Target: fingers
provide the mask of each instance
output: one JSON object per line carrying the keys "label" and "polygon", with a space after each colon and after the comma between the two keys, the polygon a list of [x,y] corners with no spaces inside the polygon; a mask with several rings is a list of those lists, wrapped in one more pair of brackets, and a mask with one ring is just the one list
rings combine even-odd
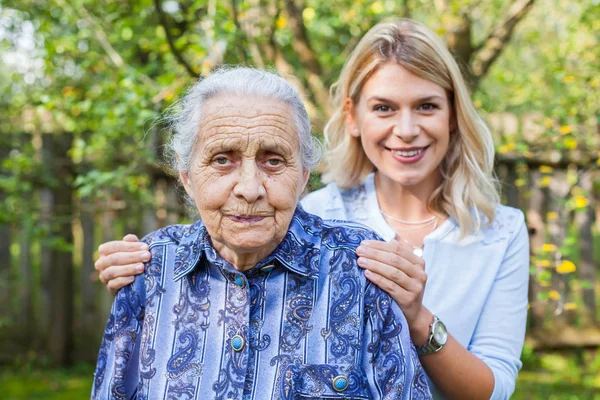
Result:
{"label": "fingers", "polygon": [[[132,282],[136,275],[144,271],[144,264],[140,263],[134,263],[134,264],[114,266],[109,267],[100,272],[99,277],[102,283],[106,285],[109,290],[115,286],[114,281],[121,282],[124,280],[120,278],[131,278]],[[121,284],[117,289],[123,286],[125,286]],[[132,283],[129,282],[125,284]]]}
{"label": "fingers", "polygon": [[363,244],[357,248],[356,252],[359,257],[359,261],[362,259],[368,259],[380,263],[389,265],[393,269],[399,269],[412,278],[422,278],[424,274],[424,261],[420,258],[411,253],[408,253],[401,248],[399,246],[398,242],[385,243],[385,247],[378,246],[378,249],[370,246],[363,246]]}
{"label": "fingers", "polygon": [[112,253],[108,255],[101,255],[95,263],[95,268],[98,272],[102,272],[109,268],[114,266],[118,267],[122,267],[131,264],[148,262],[152,256],[149,251],[131,251],[129,252],[122,252]]}
{"label": "fingers", "polygon": [[[375,273],[385,280],[387,284],[392,285],[407,291],[419,294],[423,292],[427,277],[426,276],[425,272],[413,266],[410,267],[416,271],[413,271],[414,277],[406,273],[406,268],[390,265],[389,264],[372,259],[360,257],[357,262],[362,267],[371,272]],[[391,294],[388,290],[396,291],[396,288],[391,289],[382,287],[382,289]]]}
{"label": "fingers", "polygon": [[384,291],[391,297],[392,297],[401,308],[405,305],[411,304],[419,298],[419,296],[413,292],[411,292],[398,285],[392,281],[381,275],[366,269],[365,273],[365,277]]}
{"label": "fingers", "polygon": [[378,241],[370,240],[366,240],[361,243],[360,247],[377,250],[385,252],[394,253],[402,257],[411,263],[417,265],[424,267],[424,262],[422,258],[414,254],[413,249],[403,242],[399,240],[393,240],[389,242]]}
{"label": "fingers", "polygon": [[[109,255],[114,253],[123,252],[132,252],[139,251],[148,250],[149,246],[145,243],[141,243],[138,241],[131,241],[131,236],[135,237],[135,235],[128,235],[121,241],[112,241],[104,243],[99,246],[98,251],[99,255]],[[128,242],[124,240],[128,237]]]}
{"label": "fingers", "polygon": [[123,287],[130,284],[134,281],[135,277],[129,276],[131,277],[122,277],[116,278],[108,282],[107,287],[111,294],[115,295],[118,290]]}

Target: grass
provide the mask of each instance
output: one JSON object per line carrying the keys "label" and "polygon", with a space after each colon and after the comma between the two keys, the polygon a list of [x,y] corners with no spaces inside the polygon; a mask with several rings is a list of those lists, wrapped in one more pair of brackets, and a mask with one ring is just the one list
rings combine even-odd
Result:
{"label": "grass", "polygon": [[[565,353],[554,353],[536,354],[527,348],[523,355],[524,366],[519,375],[515,393],[511,399],[518,400],[600,400],[600,352],[596,350],[580,351]],[[15,366],[3,369],[0,375],[1,399],[6,400],[72,400],[87,399],[90,395],[93,376],[93,365],[83,364],[70,369],[45,369],[38,367],[25,366],[19,368]]]}

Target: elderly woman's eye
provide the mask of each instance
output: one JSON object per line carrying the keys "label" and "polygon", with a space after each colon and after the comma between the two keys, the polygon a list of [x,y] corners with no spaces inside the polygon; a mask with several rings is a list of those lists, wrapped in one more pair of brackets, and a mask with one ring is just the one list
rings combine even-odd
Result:
{"label": "elderly woman's eye", "polygon": [[269,166],[280,166],[283,162],[283,160],[276,158],[270,158],[272,159],[268,159],[267,162]]}
{"label": "elderly woman's eye", "polygon": [[222,157],[216,157],[214,160],[214,162],[218,165],[228,165],[230,161],[227,157],[220,156]]}

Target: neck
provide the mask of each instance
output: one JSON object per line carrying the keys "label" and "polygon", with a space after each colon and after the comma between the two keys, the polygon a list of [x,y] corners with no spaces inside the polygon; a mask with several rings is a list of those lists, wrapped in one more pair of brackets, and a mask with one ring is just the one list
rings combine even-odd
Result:
{"label": "neck", "polygon": [[232,265],[236,270],[244,272],[250,269],[270,254],[275,248],[263,249],[254,252],[250,251],[241,251],[228,247],[224,244],[215,240],[213,243],[214,248],[221,257]]}
{"label": "neck", "polygon": [[422,221],[432,216],[432,212],[428,207],[429,200],[433,192],[439,184],[439,181],[422,182],[420,184],[407,186],[398,183],[390,179],[379,173],[375,173],[375,185],[378,201],[380,208],[390,215],[398,219],[409,221]]}

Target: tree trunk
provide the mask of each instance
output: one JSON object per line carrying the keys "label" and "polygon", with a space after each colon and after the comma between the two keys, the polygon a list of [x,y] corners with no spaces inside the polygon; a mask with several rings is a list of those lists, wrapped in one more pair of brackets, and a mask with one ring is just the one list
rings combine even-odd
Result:
{"label": "tree trunk", "polygon": [[80,349],[79,353],[80,358],[85,361],[91,362],[95,361],[97,354],[96,347],[88,345],[90,343],[99,343],[99,335],[102,331],[97,319],[97,311],[98,307],[96,295],[96,287],[97,275],[94,266],[94,252],[95,248],[94,219],[95,215],[92,204],[88,198],[82,198],[80,204],[80,218],[83,238],[82,255],[82,262],[80,282],[81,286],[81,344],[84,344]]}
{"label": "tree trunk", "polygon": [[[0,320],[2,320],[9,317],[10,292],[9,287],[10,287],[9,283],[12,260],[10,251],[11,241],[11,233],[8,219],[4,215],[0,215]],[[7,141],[3,140],[0,143],[0,164],[9,155],[9,147]],[[0,189],[0,205],[6,200],[6,194]]]}
{"label": "tree trunk", "polygon": [[[569,195],[570,187],[564,170],[555,170],[549,186],[550,202],[549,210],[555,213],[559,217],[548,221],[548,230],[551,243],[555,245],[558,249],[563,245],[569,224],[570,217],[569,212],[563,204],[563,200]],[[560,299],[557,300],[557,304],[554,312],[556,317],[555,321],[563,319],[563,323],[569,324],[571,321],[563,315],[564,305],[568,300],[570,296],[570,291],[569,282],[570,278],[569,274],[562,274],[554,273],[553,278],[552,286],[560,295]],[[563,258],[559,251],[555,260],[557,266],[561,263]]]}
{"label": "tree trunk", "polygon": [[72,222],[73,218],[73,193],[72,189],[73,173],[73,165],[68,153],[72,145],[72,135],[68,133],[64,133],[57,135],[43,135],[43,147],[45,155],[45,165],[56,179],[56,183],[52,189],[55,202],[53,211],[52,236],[60,240],[60,245],[54,244],[50,251],[50,275],[44,285],[49,286],[50,302],[50,327],[48,341],[48,347],[52,363],[57,366],[65,366],[71,364],[72,359],[73,331],[73,303],[74,293],[72,248],[73,242]]}
{"label": "tree trunk", "polygon": [[29,345],[31,337],[31,332],[34,332],[33,313],[33,303],[32,298],[33,294],[32,287],[32,270],[31,247],[31,221],[24,217],[22,229],[20,233],[19,248],[19,261],[18,276],[15,282],[20,282],[19,295],[19,315],[18,313],[19,324],[25,337],[21,337],[23,343]]}
{"label": "tree trunk", "polygon": [[[38,336],[42,343],[45,343],[46,348],[50,340],[48,336],[50,331],[51,317],[51,302],[50,283],[53,279],[52,274],[52,250],[46,240],[51,234],[52,213],[53,213],[55,201],[53,191],[47,188],[42,188],[39,190],[40,212],[40,226],[44,228],[45,234],[41,241],[40,252],[40,289],[39,304],[37,308],[37,316]],[[51,157],[48,153],[47,157]]]}
{"label": "tree trunk", "polygon": [[[539,185],[541,178],[541,173],[537,170],[533,170],[530,174],[530,192],[529,203],[527,213],[527,223],[529,232],[531,257],[533,258],[540,250],[544,242],[545,233],[544,216],[546,214],[545,205],[545,198],[544,191]],[[538,296],[541,290],[536,278],[542,271],[541,267],[535,265],[535,274],[530,277],[529,286],[530,322],[531,330],[542,329],[545,315],[545,304],[538,300]]]}
{"label": "tree trunk", "polygon": [[[596,282],[596,274],[594,260],[593,241],[592,228],[594,221],[594,211],[591,200],[585,209],[576,211],[575,216],[575,224],[579,233],[580,259],[578,269],[580,281],[588,283],[584,286],[583,293],[583,300],[584,308],[583,313],[585,323],[592,324],[596,324],[596,299],[594,289]],[[593,179],[591,171],[587,171],[582,174],[580,181],[580,185],[588,194],[588,199],[592,198],[591,193],[593,189]]]}

